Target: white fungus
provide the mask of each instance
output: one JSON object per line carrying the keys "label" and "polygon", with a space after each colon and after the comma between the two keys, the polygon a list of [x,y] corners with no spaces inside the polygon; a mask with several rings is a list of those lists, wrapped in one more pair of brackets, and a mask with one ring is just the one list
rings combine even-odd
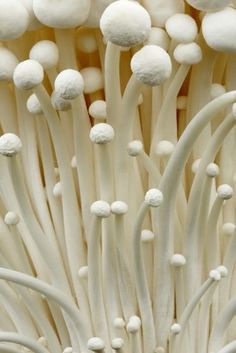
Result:
{"label": "white fungus", "polygon": [[217,189],[217,193],[220,198],[224,200],[228,200],[228,199],[232,198],[233,194],[233,190],[231,186],[227,184],[224,184],[220,185]]}
{"label": "white fungus", "polygon": [[74,155],[71,160],[71,167],[73,168],[77,168],[77,159],[75,155]]}
{"label": "white fungus", "polygon": [[96,67],[85,67],[87,68],[83,68],[80,72],[83,78],[84,82],[84,93],[89,94],[93,93],[102,89],[103,89],[104,85],[103,75],[101,69]]}
{"label": "white fungus", "polygon": [[228,222],[229,223],[224,223],[222,227],[222,232],[224,236],[232,236],[236,228],[235,224]]}
{"label": "white fungus", "polygon": [[185,265],[186,263],[186,258],[181,254],[174,254],[171,258],[170,262],[172,266],[177,267],[181,267]]}
{"label": "white fungus", "polygon": [[19,137],[16,135],[12,133],[6,133],[0,136],[0,154],[5,156],[10,157],[15,155],[20,151],[22,147],[22,143]]}
{"label": "white fungus", "polygon": [[193,65],[199,63],[202,59],[202,51],[199,45],[194,42],[186,44],[178,44],[175,49],[173,55],[176,61],[181,64],[189,65]]}
{"label": "white fungus", "polygon": [[95,52],[98,48],[98,44],[97,43],[96,38],[92,29],[90,28],[82,27],[78,29],[76,39],[76,45],[77,49],[84,53],[90,54]]}
{"label": "white fungus", "polygon": [[153,188],[153,189],[148,190],[145,195],[145,203],[149,205],[151,207],[156,207],[160,206],[163,201],[163,195],[161,191],[157,189]]}
{"label": "white fungus", "polygon": [[88,278],[88,266],[83,266],[79,269],[78,274],[79,278],[86,279]]}
{"label": "white fungus", "polygon": [[181,325],[177,323],[174,323],[171,327],[170,329],[171,333],[176,334],[178,334],[181,330]]}
{"label": "white fungus", "polygon": [[73,348],[71,347],[66,347],[63,351],[63,353],[73,353]]}
{"label": "white fungus", "polygon": [[128,322],[126,327],[128,332],[132,334],[137,332],[140,328],[141,324],[141,321],[139,317],[135,315],[133,316],[131,316]]}
{"label": "white fungus", "polygon": [[219,271],[216,269],[215,270],[211,270],[209,273],[209,278],[213,279],[215,281],[219,281],[221,279],[221,275]]}
{"label": "white fungus", "polygon": [[128,206],[125,202],[121,201],[114,201],[111,205],[111,212],[116,215],[123,215],[127,213],[128,211]]}
{"label": "white fungus", "polygon": [[131,47],[143,43],[147,38],[149,34],[151,27],[151,20],[149,15],[147,11],[140,5],[136,2],[129,1],[125,0],[121,0],[112,3],[106,8],[101,17],[100,22],[100,27],[103,34],[106,40],[111,42],[114,44],[125,47]]}
{"label": "white fungus", "polygon": [[13,78],[15,84],[17,88],[24,90],[29,90],[39,85],[43,81],[44,75],[43,67],[37,61],[29,59],[19,63],[16,67],[14,71]]}
{"label": "white fungus", "polygon": [[111,343],[111,347],[115,350],[121,349],[124,345],[124,340],[121,338],[117,338],[119,337],[112,339]]}
{"label": "white fungus", "polygon": [[41,23],[47,26],[55,28],[73,28],[78,26],[82,24],[87,18],[89,12],[90,6],[90,0],[62,0],[58,1],[44,0],[33,0],[33,8],[35,15]]}
{"label": "white fungus", "polygon": [[98,217],[102,218],[106,218],[110,216],[110,212],[111,212],[110,206],[106,201],[98,200],[93,203],[90,208],[91,213]]}
{"label": "white fungus", "polygon": [[211,92],[210,90],[211,98],[214,99],[222,95],[226,92],[226,90],[224,86],[218,83],[213,83],[211,86]]}
{"label": "white fungus", "polygon": [[186,0],[186,2],[196,9],[203,11],[216,11],[225,7],[231,3],[231,0]]}
{"label": "white fungus", "polygon": [[123,318],[118,317],[114,319],[113,324],[115,328],[122,329],[125,327],[125,322]]}
{"label": "white fungus", "polygon": [[218,165],[214,163],[210,163],[210,165],[209,163],[206,169],[206,175],[209,177],[213,178],[219,175],[219,169]]}
{"label": "white fungus", "polygon": [[53,188],[53,193],[54,197],[60,197],[62,194],[62,190],[61,183],[60,181],[56,183]]}
{"label": "white fungus", "polygon": [[139,140],[134,140],[130,142],[129,143],[127,149],[129,156],[135,157],[139,155],[143,149],[143,145],[141,141]]}
{"label": "white fungus", "polygon": [[171,155],[173,153],[174,149],[174,145],[171,141],[165,140],[161,140],[157,145],[155,151],[157,155],[163,157],[167,157]]}
{"label": "white fungus", "polygon": [[20,1],[23,6],[24,6],[27,11],[29,18],[29,23],[27,29],[29,31],[33,31],[38,29],[44,26],[39,22],[34,13],[33,8],[33,0],[17,0]]}
{"label": "white fungus", "polygon": [[169,54],[165,50],[158,46],[152,45],[147,45],[134,54],[131,60],[131,69],[136,79],[147,85],[152,86],[156,86],[161,84],[169,78],[171,74],[172,68],[171,60]]}
{"label": "white fungus", "polygon": [[113,140],[114,136],[114,130],[111,125],[104,123],[100,123],[93,126],[90,131],[90,135],[89,136],[91,141],[96,144],[104,144],[108,143]]}
{"label": "white fungus", "polygon": [[235,39],[236,35],[236,10],[230,7],[228,7],[220,11],[211,13],[207,13],[204,17],[202,23],[202,32],[205,40],[209,46],[213,49],[217,51],[223,52],[234,53],[236,50],[236,43]]}
{"label": "white fungus", "polygon": [[0,81],[8,81],[12,80],[14,71],[15,69],[18,64],[18,60],[14,54],[8,49],[4,47],[0,47]]}
{"label": "white fungus", "polygon": [[88,110],[91,117],[95,119],[101,120],[105,120],[107,115],[107,105],[106,101],[102,100],[97,100],[90,104],[90,105]]}
{"label": "white fungus", "polygon": [[26,105],[27,108],[30,113],[35,115],[39,115],[43,113],[40,103],[36,95],[34,94],[33,94],[29,96],[27,100]]}
{"label": "white fungus", "polygon": [[15,225],[20,221],[18,220],[20,220],[18,215],[14,212],[12,211],[10,211],[6,213],[4,219],[5,224],[10,225],[8,226]]}
{"label": "white fungus", "polygon": [[168,34],[172,39],[180,43],[189,43],[193,42],[196,38],[198,30],[197,25],[194,19],[190,16],[186,14],[178,13],[179,14],[175,14],[169,18],[168,19],[165,24],[165,27]]}
{"label": "white fungus", "polygon": [[38,61],[42,66],[45,70],[50,69],[58,64],[59,58],[59,51],[57,46],[53,41],[47,40],[42,40],[38,42],[31,48],[29,55],[29,58]]}
{"label": "white fungus", "polygon": [[221,265],[217,267],[217,272],[218,270],[220,274],[222,278],[223,278],[227,277],[228,273],[228,270],[225,266]]}
{"label": "white fungus", "polygon": [[146,42],[144,43],[147,45],[156,45],[161,47],[165,50],[167,51],[169,47],[170,41],[170,39],[165,30],[161,29],[163,28],[152,27]]}
{"label": "white fungus", "polygon": [[61,97],[69,100],[74,99],[80,95],[83,91],[84,87],[84,81],[82,76],[79,71],[71,69],[66,69],[62,71],[61,71],[57,76],[54,83],[55,89],[59,95]]}
{"label": "white fungus", "polygon": [[16,0],[1,0],[0,3],[0,40],[10,40],[15,39],[23,35],[24,32],[26,31],[29,24],[29,16],[27,11],[20,1]]}
{"label": "white fungus", "polygon": [[192,164],[191,169],[194,175],[195,174],[196,174],[200,165],[201,161],[200,157],[199,159],[196,159]]}
{"label": "white fungus", "polygon": [[89,339],[87,343],[87,346],[89,350],[98,351],[103,350],[105,348],[105,344],[103,340],[101,338],[97,337],[93,337]]}
{"label": "white fungus", "polygon": [[151,230],[147,229],[143,229],[141,233],[141,240],[143,243],[147,243],[153,241],[154,237],[154,233]]}
{"label": "white fungus", "polygon": [[66,111],[70,110],[72,106],[70,101],[63,98],[59,96],[59,92],[57,91],[53,91],[51,96],[51,100],[52,106],[53,106],[55,110],[62,111]]}

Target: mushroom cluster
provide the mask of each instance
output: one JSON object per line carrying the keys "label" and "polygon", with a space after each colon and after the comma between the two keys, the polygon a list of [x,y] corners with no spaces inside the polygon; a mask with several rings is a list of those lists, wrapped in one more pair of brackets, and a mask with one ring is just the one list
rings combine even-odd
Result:
{"label": "mushroom cluster", "polygon": [[236,1],[225,0],[0,0],[0,353],[86,353],[91,351],[101,353],[236,353],[236,200],[234,194],[236,186],[236,164],[234,160],[236,129]]}

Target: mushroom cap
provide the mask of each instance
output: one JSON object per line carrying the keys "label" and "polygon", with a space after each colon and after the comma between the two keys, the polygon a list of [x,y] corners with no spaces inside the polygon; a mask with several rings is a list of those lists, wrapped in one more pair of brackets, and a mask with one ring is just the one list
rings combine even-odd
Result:
{"label": "mushroom cap", "polygon": [[29,59],[19,63],[14,70],[13,79],[16,87],[23,90],[29,90],[35,87],[41,83],[43,81],[44,77],[44,73],[43,68],[40,63],[34,60]]}
{"label": "mushroom cap", "polygon": [[153,188],[153,189],[148,190],[145,195],[145,203],[149,205],[151,207],[156,207],[160,206],[163,201],[163,195],[161,191],[157,189]]}
{"label": "mushroom cap", "polygon": [[16,135],[12,133],[6,133],[0,136],[0,154],[4,156],[10,157],[15,155],[16,154],[20,151],[22,147],[22,143],[19,137]]}
{"label": "mushroom cap", "polygon": [[1,0],[0,3],[0,40],[10,40],[18,38],[27,30],[29,23],[29,16],[27,11],[20,1],[16,0]]}
{"label": "mushroom cap", "polygon": [[35,94],[33,94],[29,96],[27,100],[26,105],[27,108],[30,113],[35,115],[39,115],[43,113],[40,102]]}
{"label": "mushroom cap", "polygon": [[146,42],[144,43],[147,45],[156,45],[161,47],[165,50],[167,51],[169,47],[170,41],[170,39],[168,35],[164,29],[155,27],[152,27]]}
{"label": "mushroom cap", "polygon": [[71,109],[71,103],[70,101],[63,98],[59,96],[59,95],[58,91],[53,91],[51,96],[51,100],[52,106],[53,106],[55,110],[62,111],[67,111]]}
{"label": "mushroom cap", "polygon": [[127,213],[128,211],[128,206],[125,202],[121,201],[114,201],[111,205],[111,212],[116,215],[123,215]]}
{"label": "mushroom cap", "polygon": [[47,40],[42,40],[38,42],[31,48],[29,55],[29,58],[37,61],[42,65],[44,69],[49,69],[56,66],[58,64],[59,56],[59,51],[57,45],[53,41]]}
{"label": "mushroom cap", "polygon": [[65,99],[71,100],[76,98],[77,97],[83,92],[84,86],[84,81],[82,76],[79,71],[71,69],[66,69],[62,71],[57,75],[57,76],[54,83],[55,89],[59,96]]}
{"label": "mushroom cap", "polygon": [[136,2],[125,0],[120,0],[114,2],[107,7],[103,13],[100,20],[100,27],[103,34],[106,40],[111,42],[114,44],[125,47],[132,47],[142,43],[147,39],[151,28],[151,20],[148,12],[141,5]]}
{"label": "mushroom cap", "polygon": [[154,234],[151,230],[147,229],[143,229],[141,233],[141,239],[143,243],[147,243],[152,241],[154,238]]}
{"label": "mushroom cap", "polygon": [[139,140],[134,140],[130,142],[129,142],[127,150],[129,155],[133,157],[134,157],[138,156],[143,149],[143,145],[141,141]]}
{"label": "mushroom cap", "polygon": [[175,148],[174,144],[171,141],[167,140],[161,140],[157,145],[155,151],[157,155],[164,157],[170,156],[173,152]]}
{"label": "mushroom cap", "polygon": [[204,17],[202,23],[202,32],[205,40],[209,46],[213,49],[217,51],[223,52],[234,53],[236,52],[236,39],[235,41],[236,33],[236,10],[230,7],[227,7],[220,11],[211,13],[207,13]]}
{"label": "mushroom cap", "polygon": [[12,80],[14,71],[16,67],[18,64],[18,60],[14,54],[8,49],[3,47],[0,47],[0,81],[8,81]]}
{"label": "mushroom cap", "polygon": [[221,9],[227,6],[231,3],[231,0],[186,0],[187,3],[196,9],[203,11],[216,11]]}
{"label": "mushroom cap", "polygon": [[178,44],[175,49],[173,54],[176,61],[181,64],[189,65],[193,65],[199,63],[202,59],[202,51],[200,47],[197,43],[193,42],[192,43],[182,44]]}
{"label": "mushroom cap", "polygon": [[10,211],[6,213],[4,219],[5,224],[10,225],[16,225],[19,221],[20,220],[18,215],[14,212],[12,211]]}
{"label": "mushroom cap", "polygon": [[89,0],[37,0],[33,0],[33,9],[36,16],[40,22],[47,26],[55,28],[73,28],[81,25],[87,18],[89,13],[91,1]]}
{"label": "mushroom cap", "polygon": [[165,26],[167,32],[170,37],[174,40],[181,43],[189,43],[193,42],[196,38],[198,31],[197,25],[194,19],[190,16],[186,14],[181,13],[177,13],[172,16],[166,21]]}
{"label": "mushroom cap", "polygon": [[91,128],[89,137],[92,142],[96,144],[105,144],[111,142],[114,137],[114,130],[112,126],[106,123],[98,123],[100,124],[96,124]]}
{"label": "mushroom cap", "polygon": [[162,48],[158,46],[154,45],[146,45],[141,49],[134,54],[131,60],[131,69],[133,73],[137,80],[141,82],[150,86],[156,86],[161,84],[170,77],[172,69],[171,59],[168,53]]}
{"label": "mushroom cap", "polygon": [[84,53],[90,54],[98,50],[98,46],[95,35],[92,29],[84,27],[80,27],[77,32],[76,35],[76,45],[77,49]]}
{"label": "mushroom cap", "polygon": [[181,254],[174,254],[171,259],[170,262],[172,266],[177,267],[181,267],[185,265],[186,263],[186,258]]}
{"label": "mushroom cap", "polygon": [[89,113],[92,118],[100,120],[99,119],[105,120],[107,116],[107,105],[106,101],[102,100],[95,100],[89,107]]}
{"label": "mushroom cap", "polygon": [[217,193],[220,198],[224,200],[228,200],[228,199],[232,198],[233,194],[233,189],[230,185],[226,184],[221,184],[217,189]]}
{"label": "mushroom cap", "polygon": [[108,202],[102,200],[98,200],[93,203],[92,204],[90,208],[91,213],[100,218],[108,218],[110,215],[111,210],[110,207],[109,203],[106,203]]}
{"label": "mushroom cap", "polygon": [[38,29],[44,26],[39,22],[34,13],[33,8],[33,0],[17,0],[20,1],[23,6],[24,6],[28,13],[29,19],[29,24],[27,30],[29,31],[33,31]]}
{"label": "mushroom cap", "polygon": [[90,94],[98,91],[102,89],[103,89],[104,85],[103,75],[101,69],[97,67],[88,67],[81,69],[81,71],[80,72],[84,80],[84,93],[86,94]]}
{"label": "mushroom cap", "polygon": [[88,349],[95,351],[99,351],[104,349],[105,348],[105,344],[103,340],[101,338],[97,337],[93,337],[88,340],[87,345]]}

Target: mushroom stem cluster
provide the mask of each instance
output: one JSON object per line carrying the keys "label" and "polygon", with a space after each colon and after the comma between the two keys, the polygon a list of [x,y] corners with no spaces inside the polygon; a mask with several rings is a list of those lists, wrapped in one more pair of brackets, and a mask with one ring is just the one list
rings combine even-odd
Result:
{"label": "mushroom stem cluster", "polygon": [[0,352],[9,353],[112,353],[232,353],[236,351],[236,202],[235,197],[236,165],[234,161],[236,112],[236,1],[227,0],[0,0]]}

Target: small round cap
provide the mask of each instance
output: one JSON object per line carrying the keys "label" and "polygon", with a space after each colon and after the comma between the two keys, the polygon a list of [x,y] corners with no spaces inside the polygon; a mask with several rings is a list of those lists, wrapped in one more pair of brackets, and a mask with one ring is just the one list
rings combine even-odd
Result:
{"label": "small round cap", "polygon": [[210,165],[209,163],[206,169],[206,175],[209,177],[213,178],[219,175],[219,169],[218,165],[214,163],[210,163]]}
{"label": "small round cap", "polygon": [[142,43],[147,39],[151,28],[151,20],[148,12],[139,4],[135,1],[120,0],[112,3],[106,8],[101,17],[100,22],[100,27],[103,34],[106,40],[111,42],[114,44],[125,47],[132,47]]}
{"label": "small round cap", "polygon": [[86,94],[90,94],[98,91],[103,89],[104,85],[103,75],[101,69],[97,67],[85,67],[87,68],[83,68],[80,72],[83,78],[84,82],[84,93]]}
{"label": "small round cap", "polygon": [[151,230],[145,229],[143,229],[141,233],[141,240],[143,243],[147,243],[152,242],[154,238],[154,234]]}
{"label": "small round cap", "polygon": [[111,212],[116,215],[123,215],[127,213],[128,211],[128,206],[125,202],[121,201],[114,201],[111,205]]}
{"label": "small round cap", "polygon": [[143,145],[141,141],[139,140],[136,140],[129,142],[127,150],[129,155],[130,156],[135,157],[139,155],[142,151],[143,149]]}
{"label": "small round cap", "polygon": [[165,50],[167,51],[169,47],[170,41],[170,39],[168,35],[164,29],[156,27],[152,27],[147,40],[145,43],[147,45],[156,45],[161,47]]}
{"label": "small round cap", "polygon": [[125,326],[125,322],[123,318],[117,317],[116,317],[113,322],[114,327],[119,329],[123,329]]}
{"label": "small round cap", "polygon": [[72,106],[70,101],[61,97],[60,96],[58,91],[53,91],[51,97],[51,102],[54,109],[58,111],[66,111],[70,110]]}
{"label": "small round cap", "polygon": [[156,207],[160,206],[163,201],[163,195],[161,191],[157,189],[153,188],[153,189],[148,190],[145,195],[145,203],[146,203],[151,207]]}
{"label": "small round cap", "polygon": [[12,211],[10,211],[6,213],[4,219],[5,224],[10,225],[8,226],[13,225],[14,225],[18,224],[19,220],[20,220],[18,215],[14,212]]}
{"label": "small round cap", "polygon": [[228,270],[225,266],[221,265],[217,267],[217,272],[218,270],[221,276],[221,278],[224,278],[228,276]]}
{"label": "small round cap", "polygon": [[93,337],[89,339],[87,343],[87,346],[89,350],[98,351],[103,350],[105,348],[105,344],[103,340],[101,338],[97,337]]}
{"label": "small round cap", "polygon": [[97,41],[93,31],[91,28],[84,27],[80,27],[77,31],[76,41],[76,45],[77,49],[84,53],[89,54],[93,53],[93,52],[97,51],[98,47]]}
{"label": "small round cap", "polygon": [[135,316],[131,316],[126,327],[127,327],[127,331],[132,334],[133,333],[135,333],[140,329],[141,325],[141,321],[139,317],[134,315]]}
{"label": "small round cap", "polygon": [[83,279],[87,279],[88,277],[88,266],[84,266],[80,268],[78,272],[78,276]]}
{"label": "small round cap", "polygon": [[221,199],[226,200],[231,199],[233,195],[233,190],[231,186],[227,184],[224,184],[220,185],[217,189],[217,193],[218,195]]}
{"label": "small round cap", "polygon": [[65,99],[71,100],[76,98],[77,97],[83,92],[84,86],[84,81],[82,76],[79,71],[71,69],[67,69],[62,71],[57,75],[54,85],[57,92],[59,96]]}
{"label": "small round cap", "polygon": [[200,165],[201,161],[200,157],[199,159],[196,159],[192,164],[191,169],[194,174],[196,174]]}
{"label": "small round cap", "polygon": [[174,40],[180,43],[188,43],[193,42],[196,38],[198,31],[197,25],[194,19],[190,16],[186,14],[181,13],[177,13],[172,16],[166,21],[165,26],[167,32],[170,37]]}
{"label": "small round cap", "polygon": [[29,56],[30,59],[38,61],[42,66],[45,70],[55,67],[58,63],[59,59],[59,51],[57,46],[53,41],[47,40],[43,40],[38,42],[34,45],[30,51]]}
{"label": "small round cap", "polygon": [[28,111],[32,114],[37,115],[39,115],[43,113],[40,102],[35,94],[31,94],[27,100],[26,106]]}
{"label": "small round cap", "polygon": [[236,10],[230,7],[229,7],[217,12],[210,12],[205,15],[202,22],[202,32],[205,40],[209,46],[213,49],[217,51],[223,52],[234,53],[236,52],[236,43],[235,39],[236,33]]}
{"label": "small round cap", "polygon": [[22,143],[19,137],[16,135],[12,133],[6,133],[0,137],[0,154],[4,156],[10,157],[15,155],[20,151],[22,147]]}
{"label": "small round cap", "polygon": [[190,43],[184,44],[178,44],[175,49],[173,54],[176,61],[181,64],[189,65],[193,65],[199,63],[202,59],[202,51],[199,45],[194,42]]}
{"label": "small round cap", "polygon": [[166,140],[161,140],[157,145],[155,150],[156,154],[162,157],[166,157],[170,156],[173,152],[175,147],[174,148],[174,144],[170,141]]}
{"label": "small round cap", "polygon": [[26,30],[29,24],[29,16],[27,11],[20,1],[16,0],[1,0],[0,3],[0,40],[12,40],[21,37]]}
{"label": "small round cap", "polygon": [[66,347],[63,351],[63,353],[73,353],[73,348],[71,347]]}
{"label": "small round cap", "polygon": [[172,257],[170,262],[172,266],[177,267],[181,267],[185,265],[186,263],[186,258],[181,254],[174,254]]}
{"label": "small round cap", "polygon": [[62,191],[61,182],[57,182],[54,186],[53,189],[53,193],[54,197],[60,197],[62,195]]}
{"label": "small round cap", "polygon": [[91,141],[96,144],[104,144],[108,143],[113,140],[114,136],[114,130],[111,125],[104,123],[100,123],[93,126],[90,131],[90,135],[89,136]]}
{"label": "small round cap", "polygon": [[176,334],[178,334],[181,330],[181,325],[177,323],[174,323],[171,327],[170,329],[171,333]]}
{"label": "small round cap", "polygon": [[209,278],[213,279],[215,281],[219,281],[221,279],[221,275],[219,271],[216,269],[212,270],[209,272]]}
{"label": "small round cap", "polygon": [[15,69],[18,64],[18,60],[14,54],[8,49],[3,47],[0,47],[0,81],[11,81],[13,77],[13,74]]}
{"label": "small round cap", "polygon": [[229,223],[224,223],[222,227],[222,231],[223,235],[228,236],[232,236],[234,233],[236,228],[235,224],[228,222]]}
{"label": "small round cap", "polygon": [[108,218],[110,216],[110,212],[111,212],[110,206],[106,201],[98,200],[93,203],[90,208],[91,213],[98,217],[103,218]]}
{"label": "small round cap", "polygon": [[147,45],[134,54],[131,60],[131,69],[136,79],[141,82],[150,86],[156,86],[161,84],[169,78],[171,74],[172,68],[171,60],[169,54],[165,50],[158,46],[154,45]]}
{"label": "small round cap", "polygon": [[44,78],[44,74],[43,67],[38,62],[34,60],[29,59],[19,63],[14,70],[13,79],[16,87],[23,90],[28,90],[32,89],[37,86],[42,82]]}
{"label": "small round cap", "polygon": [[91,117],[98,120],[105,120],[107,116],[107,105],[106,101],[102,100],[96,100],[89,106],[89,110],[88,110]]}
{"label": "small round cap", "polygon": [[118,349],[121,349],[124,345],[124,340],[121,338],[114,338],[113,340],[112,338],[111,347],[116,350]]}

